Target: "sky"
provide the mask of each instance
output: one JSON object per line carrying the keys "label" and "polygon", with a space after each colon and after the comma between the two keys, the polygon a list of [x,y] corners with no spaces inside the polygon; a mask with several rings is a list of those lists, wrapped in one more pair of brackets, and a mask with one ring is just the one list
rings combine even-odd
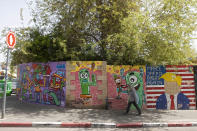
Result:
{"label": "sky", "polygon": [[[28,26],[31,19],[30,11],[27,4],[28,0],[0,0],[0,32],[1,32],[3,28],[8,27],[22,27],[22,22],[20,18],[20,9],[23,8],[23,16],[24,22],[23,20],[24,26]],[[5,62],[5,56],[2,54],[0,54],[0,62]],[[197,40],[194,40],[193,45],[197,52]],[[196,32],[196,36],[197,38],[197,34]],[[2,37],[1,34],[0,37]]]}
{"label": "sky", "polygon": [[[22,22],[20,18],[20,9],[23,8],[23,16],[24,22],[23,20],[24,26],[28,26],[28,24],[31,19],[30,10],[28,9],[27,0],[0,0],[0,33],[4,28],[9,27],[22,27]],[[0,62],[5,62],[5,56],[2,54],[0,54]],[[2,37],[1,34],[0,37]]]}

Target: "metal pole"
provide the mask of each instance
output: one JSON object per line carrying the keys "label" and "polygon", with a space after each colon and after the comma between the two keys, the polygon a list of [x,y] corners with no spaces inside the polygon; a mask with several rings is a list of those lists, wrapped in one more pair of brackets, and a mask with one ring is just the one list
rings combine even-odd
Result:
{"label": "metal pole", "polygon": [[7,52],[7,56],[6,67],[5,78],[4,91],[3,101],[2,110],[2,117],[0,118],[4,119],[5,113],[6,99],[7,83],[7,78],[8,74],[7,76],[8,68],[9,55],[10,49],[8,48]]}

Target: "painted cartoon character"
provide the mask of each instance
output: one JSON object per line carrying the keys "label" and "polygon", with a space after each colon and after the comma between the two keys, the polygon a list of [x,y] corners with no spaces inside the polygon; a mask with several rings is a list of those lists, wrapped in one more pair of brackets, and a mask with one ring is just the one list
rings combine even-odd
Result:
{"label": "painted cartoon character", "polygon": [[50,85],[50,87],[56,89],[60,89],[62,87],[63,77],[55,73],[51,76]]}
{"label": "painted cartoon character", "polygon": [[95,74],[92,74],[92,81],[89,80],[89,71],[86,69],[81,69],[79,72],[79,76],[81,88],[81,92],[82,92],[80,96],[80,97],[84,97],[84,96],[88,97],[88,95],[91,99],[90,91],[90,87],[88,86],[96,86],[96,79]]}
{"label": "painted cartoon character", "polygon": [[41,95],[42,91],[37,83],[36,85],[35,83],[34,89],[35,87],[35,93],[36,103],[40,103],[41,101]]}
{"label": "painted cartoon character", "polygon": [[114,80],[116,84],[118,95],[116,98],[119,99],[121,99],[120,95],[122,91],[121,84],[121,78],[119,76],[115,77],[114,75]]}
{"label": "painted cartoon character", "polygon": [[50,103],[57,104],[55,105],[60,106],[62,98],[63,98],[62,95],[65,95],[61,93],[65,91],[63,89],[65,85],[65,80],[67,80],[63,77],[65,76],[63,72],[64,71],[58,71],[54,73],[53,73],[51,77],[50,83],[50,87],[49,90],[46,90],[45,93],[48,93],[49,97]]}
{"label": "painted cartoon character", "polygon": [[117,99],[121,99],[121,95],[120,97],[121,93],[125,93],[124,92],[123,88],[126,88],[126,85],[122,85],[121,82],[122,84],[121,77],[120,76],[114,75],[114,80],[116,84],[118,95],[116,98]]}
{"label": "painted cartoon character", "polygon": [[175,74],[167,72],[168,73],[163,74],[160,78],[164,79],[164,85],[165,93],[159,96],[156,103],[156,109],[168,109],[172,110],[181,109],[189,109],[189,99],[182,93],[180,93],[180,88],[182,80],[181,76],[178,76]]}
{"label": "painted cartoon character", "polygon": [[141,76],[140,72],[132,71],[133,72],[128,72],[126,75],[126,84],[132,87],[134,87],[137,92],[137,103],[141,109],[143,102],[143,80]]}
{"label": "painted cartoon character", "polygon": [[48,63],[46,66],[45,64],[42,72],[43,72],[43,75],[50,75],[51,71],[51,69]]}

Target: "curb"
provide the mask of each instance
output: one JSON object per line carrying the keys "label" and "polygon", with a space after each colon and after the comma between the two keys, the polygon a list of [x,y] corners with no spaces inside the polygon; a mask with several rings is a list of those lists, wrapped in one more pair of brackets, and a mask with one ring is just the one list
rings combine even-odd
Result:
{"label": "curb", "polygon": [[116,124],[116,128],[139,128],[143,127],[143,123],[118,123],[120,124]]}
{"label": "curb", "polygon": [[91,126],[91,128],[116,128],[116,123],[92,123]]}
{"label": "curb", "polygon": [[137,128],[154,127],[188,127],[197,126],[197,122],[168,122],[158,123],[145,123],[141,122],[131,123],[88,123],[90,122],[84,123],[77,123],[73,122],[69,123],[63,122],[0,122],[0,127],[41,127],[39,128],[46,127],[63,128]]}

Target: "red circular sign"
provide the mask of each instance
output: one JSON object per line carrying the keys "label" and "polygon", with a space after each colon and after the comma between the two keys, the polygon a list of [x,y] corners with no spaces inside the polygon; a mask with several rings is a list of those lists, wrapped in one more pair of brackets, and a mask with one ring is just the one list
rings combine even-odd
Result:
{"label": "red circular sign", "polygon": [[6,40],[9,48],[14,48],[15,44],[16,44],[16,40],[15,36],[13,32],[9,32],[7,36],[7,39]]}

